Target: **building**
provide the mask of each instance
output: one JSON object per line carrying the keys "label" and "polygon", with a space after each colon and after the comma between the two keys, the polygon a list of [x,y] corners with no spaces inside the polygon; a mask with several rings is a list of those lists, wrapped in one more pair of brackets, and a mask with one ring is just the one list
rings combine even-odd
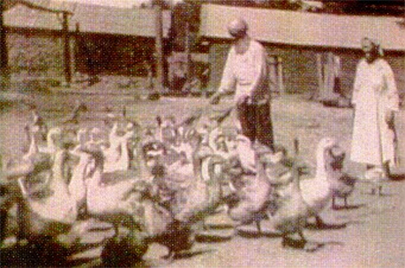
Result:
{"label": "building", "polygon": [[200,36],[203,41],[208,42],[210,67],[210,90],[215,90],[219,85],[229,47],[230,39],[226,26],[231,20],[242,16],[249,23],[249,34],[264,45],[268,51],[273,90],[295,93],[309,92],[318,94],[324,97],[337,87],[338,92],[350,97],[357,62],[361,58],[360,41],[362,37],[379,38],[385,51],[386,58],[393,68],[398,86],[401,91],[405,92],[405,27],[403,18],[393,17],[352,16],[342,15],[320,14],[269,9],[264,9],[224,6],[208,4],[201,7],[201,15]]}
{"label": "building", "polygon": [[[71,65],[72,71],[103,73],[146,74],[145,64],[154,60],[155,28],[156,14],[155,10],[148,8],[137,8],[129,9],[46,0],[39,0],[35,2],[47,8],[63,9],[72,12],[68,20],[68,24],[71,54]],[[60,76],[63,71],[63,45],[62,18],[56,14],[30,8],[24,5],[17,4],[4,12],[4,20],[7,32],[7,40],[9,52],[9,63],[12,74],[24,72],[37,76]],[[170,27],[170,11],[163,11],[163,36],[167,39]]]}

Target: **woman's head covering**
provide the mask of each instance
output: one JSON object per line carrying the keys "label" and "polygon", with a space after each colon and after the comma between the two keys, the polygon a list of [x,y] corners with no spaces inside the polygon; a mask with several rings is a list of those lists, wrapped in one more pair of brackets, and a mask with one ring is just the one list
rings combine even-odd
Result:
{"label": "woman's head covering", "polygon": [[228,24],[228,30],[230,35],[236,38],[240,38],[245,36],[247,34],[248,26],[245,20],[241,19],[242,18],[238,18],[233,20]]}
{"label": "woman's head covering", "polygon": [[380,41],[377,39],[370,38],[368,37],[364,37],[362,40],[362,45],[364,41],[365,42],[370,42],[370,43],[377,52],[380,57],[384,56],[384,52]]}

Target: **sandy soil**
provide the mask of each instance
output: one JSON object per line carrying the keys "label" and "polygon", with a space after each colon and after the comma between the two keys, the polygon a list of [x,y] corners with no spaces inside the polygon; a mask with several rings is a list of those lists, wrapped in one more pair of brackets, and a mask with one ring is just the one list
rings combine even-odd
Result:
{"label": "sandy soil", "polygon": [[[405,220],[405,183],[401,181],[389,181],[384,186],[384,195],[380,197],[369,194],[370,186],[365,183],[359,183],[349,201],[352,209],[335,211],[328,208],[322,215],[327,223],[348,223],[346,228],[334,230],[317,230],[309,229],[305,231],[308,240],[325,244],[316,253],[310,253],[282,248],[280,238],[265,230],[269,223],[264,222],[265,231],[263,235],[257,234],[253,226],[227,240],[214,243],[196,243],[191,252],[171,263],[162,262],[158,258],[166,253],[166,249],[158,245],[152,245],[147,252],[144,265],[167,267],[378,267],[405,267],[404,247],[405,243],[405,234],[402,230]],[[135,100],[132,94],[117,95],[94,92],[79,94],[59,93],[26,96],[28,102],[36,104],[40,113],[49,125],[56,125],[70,110],[78,99],[88,105],[89,111],[81,119],[86,125],[99,123],[99,118],[106,113],[106,106],[118,113],[125,105],[128,117],[137,120],[143,125],[151,125],[156,115],[164,115],[173,114],[180,120],[200,109],[205,109],[205,114],[211,112],[206,99],[196,98],[164,98],[156,102]],[[283,145],[292,152],[292,142],[295,137],[300,139],[301,155],[315,168],[315,146],[323,136],[333,136],[338,138],[349,155],[351,130],[352,110],[348,109],[327,108],[318,103],[306,101],[302,96],[286,96],[274,98],[272,109],[276,142]],[[29,117],[29,110],[26,105],[20,104],[11,108],[4,109],[0,115],[0,135],[1,139],[0,150],[3,157],[13,157],[21,155],[26,143],[22,130]],[[350,162],[347,156],[346,169],[350,174],[359,175],[363,172],[363,167]],[[213,224],[228,220],[224,214],[208,220]],[[230,98],[225,100],[214,109],[230,107],[232,103]],[[225,126],[232,127],[232,119],[227,119]],[[224,234],[230,233],[228,229],[214,231]]]}

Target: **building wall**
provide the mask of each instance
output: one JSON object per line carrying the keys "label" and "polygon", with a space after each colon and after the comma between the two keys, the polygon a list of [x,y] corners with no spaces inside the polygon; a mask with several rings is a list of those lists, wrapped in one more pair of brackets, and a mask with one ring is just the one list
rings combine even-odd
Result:
{"label": "building wall", "polygon": [[[351,96],[352,87],[354,79],[356,66],[362,55],[360,51],[350,50],[330,50],[322,49],[318,50],[309,48],[305,49],[286,46],[277,46],[265,45],[268,55],[276,55],[281,57],[283,66],[284,86],[286,92],[291,93],[316,92],[318,88],[317,53],[326,53],[330,51],[341,57],[341,70],[340,75],[341,81],[341,90],[347,97]],[[223,70],[229,49],[229,44],[219,41],[210,47],[209,57],[210,65],[210,78],[209,89],[215,91],[219,86]],[[389,63],[392,67],[397,81],[398,89],[405,94],[405,53],[387,53],[386,58]]]}
{"label": "building wall", "polygon": [[104,73],[128,75],[146,76],[147,72],[147,63],[153,63],[154,44],[154,40],[150,38],[122,37],[111,35],[81,35],[77,42],[78,44],[76,52],[76,66],[77,70],[84,73],[88,73],[93,64],[96,73]]}
{"label": "building wall", "polygon": [[50,34],[32,33],[22,33],[12,32],[7,34],[7,42],[9,53],[9,58],[8,62],[10,67],[11,74],[16,75],[45,76],[51,77],[63,75],[63,43],[61,38]]}
{"label": "building wall", "polygon": [[[77,71],[84,73],[89,73],[92,65],[96,74],[112,74],[135,75],[146,76],[146,63],[150,61],[153,65],[154,40],[150,38],[129,37],[125,37],[110,35],[94,35],[82,34],[78,39],[72,34],[70,38],[71,56],[71,64],[72,72]],[[62,77],[64,69],[63,60],[63,40],[58,33],[35,31],[36,32],[11,30],[7,35],[7,42],[9,53],[9,65],[12,76],[25,76]]]}

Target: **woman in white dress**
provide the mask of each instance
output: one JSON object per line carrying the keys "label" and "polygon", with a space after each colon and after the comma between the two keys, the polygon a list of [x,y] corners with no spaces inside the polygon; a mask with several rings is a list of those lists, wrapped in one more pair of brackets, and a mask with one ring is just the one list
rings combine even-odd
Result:
{"label": "woman in white dress", "polygon": [[378,42],[367,38],[363,38],[361,43],[364,56],[360,61],[357,66],[352,99],[352,103],[355,110],[351,152],[351,160],[355,162],[366,164],[367,169],[365,178],[370,178],[380,171],[381,177],[389,177],[389,169],[395,165],[394,122],[394,113],[399,110],[399,98],[393,72],[388,63],[382,58],[383,54],[382,50]]}

